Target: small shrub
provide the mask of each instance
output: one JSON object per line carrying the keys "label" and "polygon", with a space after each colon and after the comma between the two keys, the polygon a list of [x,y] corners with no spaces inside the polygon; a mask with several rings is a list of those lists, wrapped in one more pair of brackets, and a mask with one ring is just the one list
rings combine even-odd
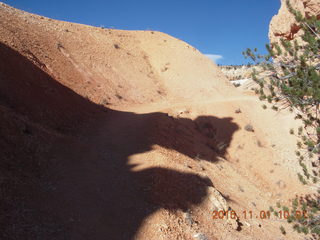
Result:
{"label": "small shrub", "polygon": [[304,185],[308,184],[307,183],[307,182],[304,178],[299,172],[298,174],[298,178],[300,182]]}
{"label": "small shrub", "polygon": [[308,234],[309,233],[309,229],[305,226],[304,225],[301,229],[301,232],[305,234]]}
{"label": "small shrub", "polygon": [[297,143],[298,150],[299,149],[303,148],[302,147],[302,144],[299,140]]}

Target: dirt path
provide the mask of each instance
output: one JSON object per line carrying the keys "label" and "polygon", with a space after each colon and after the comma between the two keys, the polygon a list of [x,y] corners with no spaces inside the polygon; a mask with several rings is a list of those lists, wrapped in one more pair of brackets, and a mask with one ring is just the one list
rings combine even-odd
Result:
{"label": "dirt path", "polygon": [[[219,113],[214,107],[225,103],[234,110],[241,101],[251,101],[252,97],[237,98],[218,100],[169,104],[148,104],[143,106],[128,108],[131,112],[125,112],[110,110],[82,133],[80,140],[63,142],[53,152],[61,152],[62,165],[55,169],[55,173],[63,177],[57,182],[56,191],[49,205],[58,207],[49,211],[58,212],[61,219],[69,219],[62,224],[67,228],[70,239],[101,239],[105,236],[115,239],[131,239],[142,234],[149,239],[154,239],[159,234],[165,239],[179,239],[178,235],[182,234],[180,239],[192,239],[193,234],[202,231],[209,233],[215,228],[223,228],[231,234],[232,228],[225,222],[213,222],[206,204],[208,197],[208,187],[214,187],[230,200],[230,206],[238,211],[254,211],[268,210],[279,191],[275,189],[277,180],[266,176],[260,164],[265,164],[266,159],[261,159],[255,166],[250,160],[242,159],[238,164],[233,153],[235,147],[231,143],[234,133],[239,131],[238,124],[242,124],[241,119],[237,119],[237,124],[222,117],[213,117],[213,112]],[[286,224],[283,220],[242,219],[242,224],[247,224],[242,231],[236,233],[238,237],[265,235],[267,231],[269,237],[277,233],[279,224]],[[277,166],[275,171],[279,173],[278,177],[287,184],[286,189],[279,189],[282,195],[277,196],[281,199],[291,194],[292,189],[299,190],[295,185],[290,183],[293,178],[283,175],[283,167]],[[166,223],[172,230],[166,233],[157,233],[159,229],[149,224],[143,228],[143,224],[148,218],[154,224],[171,217],[165,214],[165,208],[174,214],[175,218]],[[196,208],[194,218],[198,219],[200,225],[196,229],[187,227],[177,213],[189,211]],[[216,138],[226,143],[226,151],[219,152],[215,147],[218,143]],[[220,238],[218,233],[211,233],[220,239],[234,239],[235,233],[229,237],[221,231]],[[211,139],[211,125],[219,129],[218,135]],[[262,156],[271,150],[260,149]],[[253,145],[247,141],[251,150]],[[252,151],[250,156],[258,154]],[[212,107],[212,112],[206,112]],[[151,109],[157,110],[151,113]],[[195,160],[200,156],[201,160]]]}

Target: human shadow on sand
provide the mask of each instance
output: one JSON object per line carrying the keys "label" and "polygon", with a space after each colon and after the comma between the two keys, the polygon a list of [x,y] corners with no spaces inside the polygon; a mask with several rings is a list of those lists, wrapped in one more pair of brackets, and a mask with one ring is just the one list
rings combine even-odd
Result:
{"label": "human shadow on sand", "polygon": [[0,109],[1,113],[0,146],[0,194],[1,216],[0,239],[13,239],[133,239],[143,220],[159,209],[164,208],[171,210],[186,210],[200,203],[206,198],[208,186],[212,186],[210,179],[193,174],[160,167],[154,167],[135,171],[128,158],[136,154],[151,151],[155,145],[183,154],[197,161],[200,156],[202,160],[213,162],[217,161],[217,156],[225,155],[233,134],[239,127],[229,118],[219,118],[212,116],[201,116],[193,120],[186,118],[173,118],[164,113],[137,114],[112,110],[89,101],[58,82],[26,58],[4,44],[0,44]]}

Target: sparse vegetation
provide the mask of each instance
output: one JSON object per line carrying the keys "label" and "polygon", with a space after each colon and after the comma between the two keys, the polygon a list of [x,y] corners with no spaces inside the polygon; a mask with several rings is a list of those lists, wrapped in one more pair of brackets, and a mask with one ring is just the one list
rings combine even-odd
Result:
{"label": "sparse vegetation", "polygon": [[294,135],[294,129],[292,127],[289,132],[291,135]]}
{"label": "sparse vegetation", "polygon": [[[278,111],[280,106],[282,108],[289,108],[303,124],[298,130],[298,135],[300,139],[297,144],[298,151],[295,152],[302,170],[303,174],[298,173],[298,178],[303,185],[317,183],[320,175],[318,160],[313,157],[315,153],[319,158],[320,148],[320,66],[319,62],[320,42],[320,20],[313,16],[304,17],[301,13],[293,8],[288,0],[287,5],[290,12],[295,17],[298,27],[303,30],[302,43],[296,40],[292,41],[282,38],[279,43],[274,42],[266,45],[269,54],[264,56],[257,53],[257,49],[252,50],[248,49],[243,52],[244,56],[250,59],[256,64],[262,67],[262,72],[253,71],[252,78],[261,88],[255,91],[259,96],[260,100],[266,100],[270,103],[274,103],[272,109]],[[290,218],[290,222],[294,223],[294,229],[299,232],[307,234],[310,233],[315,234],[319,237],[320,214],[319,213],[320,206],[319,195],[316,197],[317,201],[310,200],[310,198],[305,197],[305,201],[301,201],[302,208],[309,212],[313,209],[314,213],[310,215],[308,220]],[[292,202],[294,209],[297,209],[297,204]],[[290,134],[294,134],[294,129],[290,129]],[[285,232],[284,228],[280,228],[281,232]],[[311,165],[312,171],[309,170]]]}

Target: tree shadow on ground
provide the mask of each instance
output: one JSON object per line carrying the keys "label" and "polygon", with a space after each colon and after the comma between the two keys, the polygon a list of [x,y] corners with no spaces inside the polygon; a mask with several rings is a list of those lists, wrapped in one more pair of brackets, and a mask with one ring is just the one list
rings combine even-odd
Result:
{"label": "tree shadow on ground", "polygon": [[229,118],[222,119],[211,116],[201,116],[194,120],[183,118],[173,118],[163,113],[138,114],[112,110],[91,102],[59,83],[29,60],[4,44],[0,44],[0,137],[0,175],[0,204],[2,211],[0,217],[0,239],[133,239],[143,220],[160,208],[172,210],[186,210],[193,206],[201,203],[207,195],[207,187],[212,185],[211,181],[198,175],[157,167],[134,171],[127,161],[134,154],[148,152],[156,145],[178,152],[194,159],[200,154],[202,159],[213,162],[217,160],[218,155],[224,155],[238,126]]}

